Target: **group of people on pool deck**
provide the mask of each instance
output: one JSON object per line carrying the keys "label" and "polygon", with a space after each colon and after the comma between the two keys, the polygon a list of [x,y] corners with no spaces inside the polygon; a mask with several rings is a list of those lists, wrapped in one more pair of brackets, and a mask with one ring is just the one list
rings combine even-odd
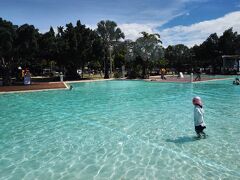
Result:
{"label": "group of people on pool deck", "polygon": [[[198,69],[195,71],[196,75],[195,81],[201,81],[201,72],[202,74],[201,69]],[[166,80],[167,79],[165,75],[166,75],[167,70],[163,68],[160,70],[161,78],[162,80]],[[184,78],[183,73],[181,72],[178,73],[178,78]]]}

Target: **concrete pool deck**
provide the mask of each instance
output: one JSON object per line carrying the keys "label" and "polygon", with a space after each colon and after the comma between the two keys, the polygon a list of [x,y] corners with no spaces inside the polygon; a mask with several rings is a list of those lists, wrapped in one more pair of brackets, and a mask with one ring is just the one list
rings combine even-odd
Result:
{"label": "concrete pool deck", "polygon": [[[158,82],[162,83],[167,82],[182,83],[188,83],[192,82],[190,81],[190,77],[188,76],[183,78],[179,78],[175,76],[166,76],[166,80],[163,80],[159,77],[161,76],[150,76],[149,79],[148,79],[144,81]],[[200,81],[199,80],[195,81],[194,78],[192,83],[196,83],[203,82],[212,81],[223,80],[232,79],[232,77],[220,78],[214,78],[206,77],[202,77]]]}
{"label": "concrete pool deck", "polygon": [[67,89],[67,86],[62,82],[34,82],[30,85],[19,85],[5,86],[1,86],[0,89],[0,93],[7,93],[24,92],[41,91],[48,90],[65,89]]}
{"label": "concrete pool deck", "polygon": [[112,79],[99,79],[97,80],[81,80],[73,81],[55,82],[34,82],[30,85],[23,85],[23,84],[7,86],[0,86],[0,94],[10,93],[29,92],[43,91],[54,90],[60,90],[69,89],[69,83],[74,83],[91,82],[105,81],[114,80]]}

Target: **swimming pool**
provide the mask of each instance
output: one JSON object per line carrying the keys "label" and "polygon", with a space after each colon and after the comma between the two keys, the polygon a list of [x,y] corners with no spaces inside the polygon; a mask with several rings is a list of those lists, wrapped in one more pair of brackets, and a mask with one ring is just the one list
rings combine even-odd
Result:
{"label": "swimming pool", "polygon": [[[240,143],[239,139],[240,133],[240,86],[233,86],[231,80],[225,80],[191,84],[146,82],[142,81],[111,81],[73,84],[73,91],[55,91],[28,93],[5,94],[0,96],[0,179],[98,179],[225,179],[240,179]],[[193,124],[193,107],[190,100],[196,95],[201,96],[204,102],[205,118],[207,125],[206,131],[208,135],[207,139],[196,140]]]}

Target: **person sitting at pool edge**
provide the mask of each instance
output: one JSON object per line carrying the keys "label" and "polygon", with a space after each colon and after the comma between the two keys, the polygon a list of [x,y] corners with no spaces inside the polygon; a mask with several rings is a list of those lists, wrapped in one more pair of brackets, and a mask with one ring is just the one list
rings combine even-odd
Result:
{"label": "person sitting at pool edge", "polygon": [[240,81],[239,78],[236,78],[234,82],[233,80],[233,84],[236,85],[240,85]]}
{"label": "person sitting at pool edge", "polygon": [[201,138],[201,136],[206,137],[206,135],[203,131],[206,127],[204,120],[204,113],[203,104],[200,97],[197,96],[193,98],[192,102],[194,106],[194,120],[195,130],[198,138]]}

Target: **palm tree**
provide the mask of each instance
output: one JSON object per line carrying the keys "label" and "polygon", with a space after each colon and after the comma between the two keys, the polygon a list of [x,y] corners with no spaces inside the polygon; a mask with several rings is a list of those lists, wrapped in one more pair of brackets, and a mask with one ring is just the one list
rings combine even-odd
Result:
{"label": "palm tree", "polygon": [[[115,45],[120,39],[124,39],[125,38],[124,34],[121,30],[121,29],[117,27],[117,23],[113,22],[115,21],[105,20],[107,21],[101,21],[96,25],[98,26],[96,30],[96,31],[101,38],[103,42],[104,46],[105,57],[104,60],[104,78],[107,79],[109,78],[109,65],[110,65],[110,68],[112,68],[111,62],[112,64],[111,55],[111,47],[115,46]],[[108,64],[108,58],[110,63],[110,64]]]}

